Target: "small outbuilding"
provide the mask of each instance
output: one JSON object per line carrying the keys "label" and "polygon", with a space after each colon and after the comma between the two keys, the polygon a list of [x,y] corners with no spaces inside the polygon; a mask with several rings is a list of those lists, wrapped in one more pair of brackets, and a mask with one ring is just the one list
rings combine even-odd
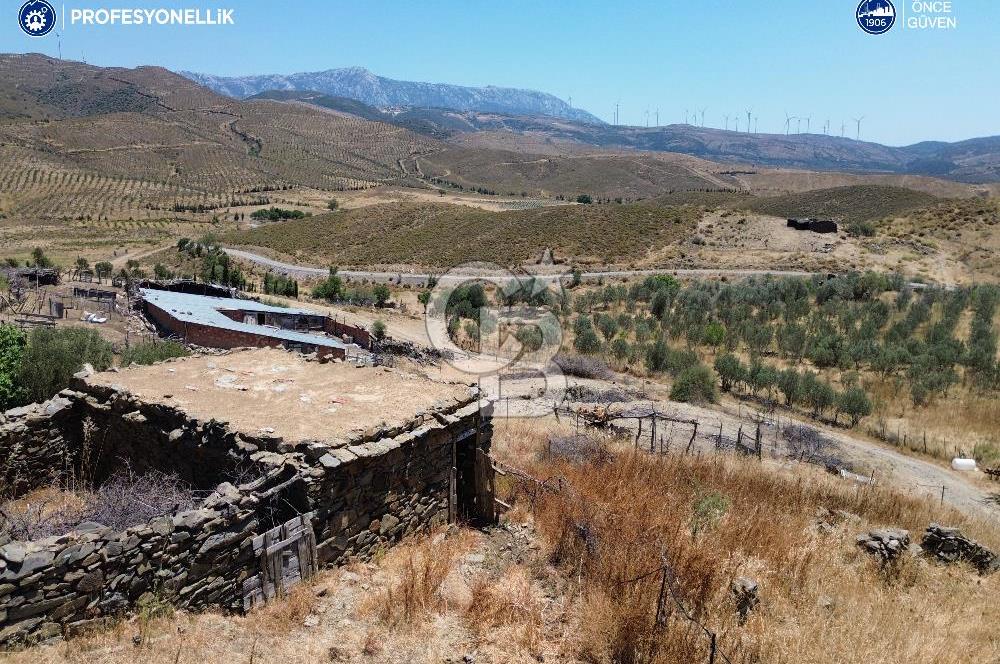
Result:
{"label": "small outbuilding", "polygon": [[796,230],[808,231],[825,234],[828,233],[836,233],[838,230],[838,223],[832,220],[823,220],[812,218],[787,218],[787,226]]}

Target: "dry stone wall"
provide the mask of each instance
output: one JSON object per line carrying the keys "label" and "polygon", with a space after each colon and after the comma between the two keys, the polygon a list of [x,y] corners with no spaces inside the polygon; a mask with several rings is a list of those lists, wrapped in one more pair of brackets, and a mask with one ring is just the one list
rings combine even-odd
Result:
{"label": "dry stone wall", "polygon": [[169,406],[141,402],[122,388],[93,386],[81,381],[48,402],[0,415],[0,451],[17,472],[6,471],[3,479],[10,495],[18,495],[52,481],[52,468],[91,473],[96,482],[113,470],[115,460],[127,459],[135,468],[174,471],[197,488],[213,488],[197,509],[166,515],[118,532],[99,524],[82,524],[70,534],[30,542],[0,541],[0,645],[30,644],[69,636],[114,620],[149,596],[193,610],[211,607],[237,611],[244,609],[244,583],[261,570],[252,540],[292,515],[309,514],[319,562],[329,564],[367,556],[407,534],[446,520],[454,510],[452,471],[457,445],[488,447],[491,430],[489,406],[472,394],[464,400],[438,405],[395,430],[374,429],[344,441],[291,441],[233,431],[224,420],[198,421]]}

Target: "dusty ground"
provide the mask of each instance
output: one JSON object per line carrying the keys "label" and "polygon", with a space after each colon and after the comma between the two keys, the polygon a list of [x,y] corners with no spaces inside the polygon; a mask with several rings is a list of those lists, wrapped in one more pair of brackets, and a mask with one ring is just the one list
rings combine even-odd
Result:
{"label": "dusty ground", "polygon": [[[50,314],[50,302],[62,303],[65,308],[64,318],[55,320],[56,327],[85,327],[95,330],[118,348],[123,348],[126,344],[156,337],[134,317],[125,314],[127,306],[122,289],[114,288],[106,281],[102,284],[67,280],[56,286],[47,286],[28,291],[26,301],[17,305],[17,313],[9,307],[0,312],[0,322],[17,325],[24,320],[41,321],[39,317],[27,316],[23,313]],[[119,292],[119,299],[116,305],[74,296],[74,287]],[[104,323],[94,323],[83,320],[90,312],[109,319]],[[8,293],[2,292],[0,297],[6,297]]]}
{"label": "dusty ground", "polygon": [[157,365],[96,374],[88,379],[92,384],[119,385],[146,401],[170,404],[199,419],[226,418],[235,429],[255,433],[268,429],[290,441],[321,438],[331,440],[384,423],[390,426],[403,425],[421,411],[430,409],[438,403],[468,397],[468,385],[435,382],[411,373],[380,367],[357,368],[350,364],[308,362],[286,351],[273,349],[254,349],[216,356],[194,356]]}

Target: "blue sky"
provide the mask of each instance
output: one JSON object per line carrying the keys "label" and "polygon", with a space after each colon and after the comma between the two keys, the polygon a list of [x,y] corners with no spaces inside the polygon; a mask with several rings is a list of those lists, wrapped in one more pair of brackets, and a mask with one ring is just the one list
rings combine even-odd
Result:
{"label": "blue sky", "polygon": [[[866,35],[855,22],[853,0],[807,0],[796,2],[626,0],[603,2],[557,0],[505,1],[301,0],[291,3],[238,0],[221,1],[67,0],[64,8],[133,7],[229,7],[235,9],[236,26],[219,27],[87,27],[67,25],[61,36],[63,57],[105,66],[156,65],[218,74],[285,73],[358,65],[392,78],[474,85],[492,84],[546,90],[609,121],[619,100],[623,123],[646,124],[645,111],[659,108],[661,124],[683,121],[685,110],[706,108],[705,125],[723,126],[723,115],[741,115],[741,129],[745,129],[745,109],[752,108],[761,132],[784,132],[784,115],[809,116],[815,134],[829,117],[835,134],[847,122],[847,135],[854,136],[852,117],[864,116],[861,138],[897,145],[926,140],[954,140],[1000,133],[1000,4],[991,0],[953,0],[951,16],[957,20],[957,29],[907,30],[903,13],[913,16],[913,2],[895,1],[900,16],[892,30],[881,36]],[[28,38],[16,28],[19,0],[7,0],[10,16],[0,21],[0,51],[57,53],[57,37]]]}

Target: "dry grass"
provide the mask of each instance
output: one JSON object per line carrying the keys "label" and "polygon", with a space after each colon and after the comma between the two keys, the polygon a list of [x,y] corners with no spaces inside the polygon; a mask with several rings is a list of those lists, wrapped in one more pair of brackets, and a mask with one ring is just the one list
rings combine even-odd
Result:
{"label": "dry grass", "polygon": [[[734,459],[673,456],[659,459],[626,451],[608,465],[535,460],[529,467],[539,478],[558,474],[573,488],[562,493],[541,494],[532,513],[551,560],[568,578],[579,578],[579,624],[584,626],[573,653],[586,661],[678,662],[707,661],[708,638],[674,611],[661,627],[654,625],[661,574],[644,575],[668,562],[676,581],[677,593],[686,610],[718,635],[720,648],[735,662],[994,661],[998,644],[989,627],[1000,617],[993,598],[998,586],[996,578],[980,579],[969,568],[943,569],[920,559],[907,559],[888,575],[855,547],[852,535],[871,527],[893,525],[907,528],[917,537],[932,519],[957,525],[988,544],[1000,542],[996,526],[970,522],[954,512],[882,489],[860,491],[803,468],[777,470]],[[754,577],[761,585],[762,603],[745,626],[739,626],[728,585],[738,575]],[[857,514],[825,531],[817,528],[816,513],[820,507]],[[515,426],[509,433],[501,430],[498,448],[512,440],[523,451],[525,431]],[[718,497],[708,503],[725,507],[704,521],[706,497]],[[946,638],[941,627],[952,625]]]}
{"label": "dry grass", "polygon": [[449,267],[467,261],[489,261],[507,265],[537,259],[546,247],[551,248],[557,257],[582,262],[614,263],[642,258],[652,249],[672,245],[684,239],[694,228],[701,213],[695,206],[661,206],[645,203],[626,205],[568,205],[502,212],[494,212],[446,204],[405,204],[380,205],[263,226],[252,230],[226,235],[226,242],[263,247],[306,258],[320,264],[359,265],[363,266],[409,264]]}
{"label": "dry grass", "polygon": [[453,569],[458,557],[470,544],[467,538],[455,537],[446,537],[444,533],[439,532],[431,537],[407,544],[394,558],[394,564],[388,571],[390,578],[385,588],[372,598],[369,608],[384,624],[392,626],[415,623],[431,614],[446,609],[448,602],[442,591],[442,585]]}

